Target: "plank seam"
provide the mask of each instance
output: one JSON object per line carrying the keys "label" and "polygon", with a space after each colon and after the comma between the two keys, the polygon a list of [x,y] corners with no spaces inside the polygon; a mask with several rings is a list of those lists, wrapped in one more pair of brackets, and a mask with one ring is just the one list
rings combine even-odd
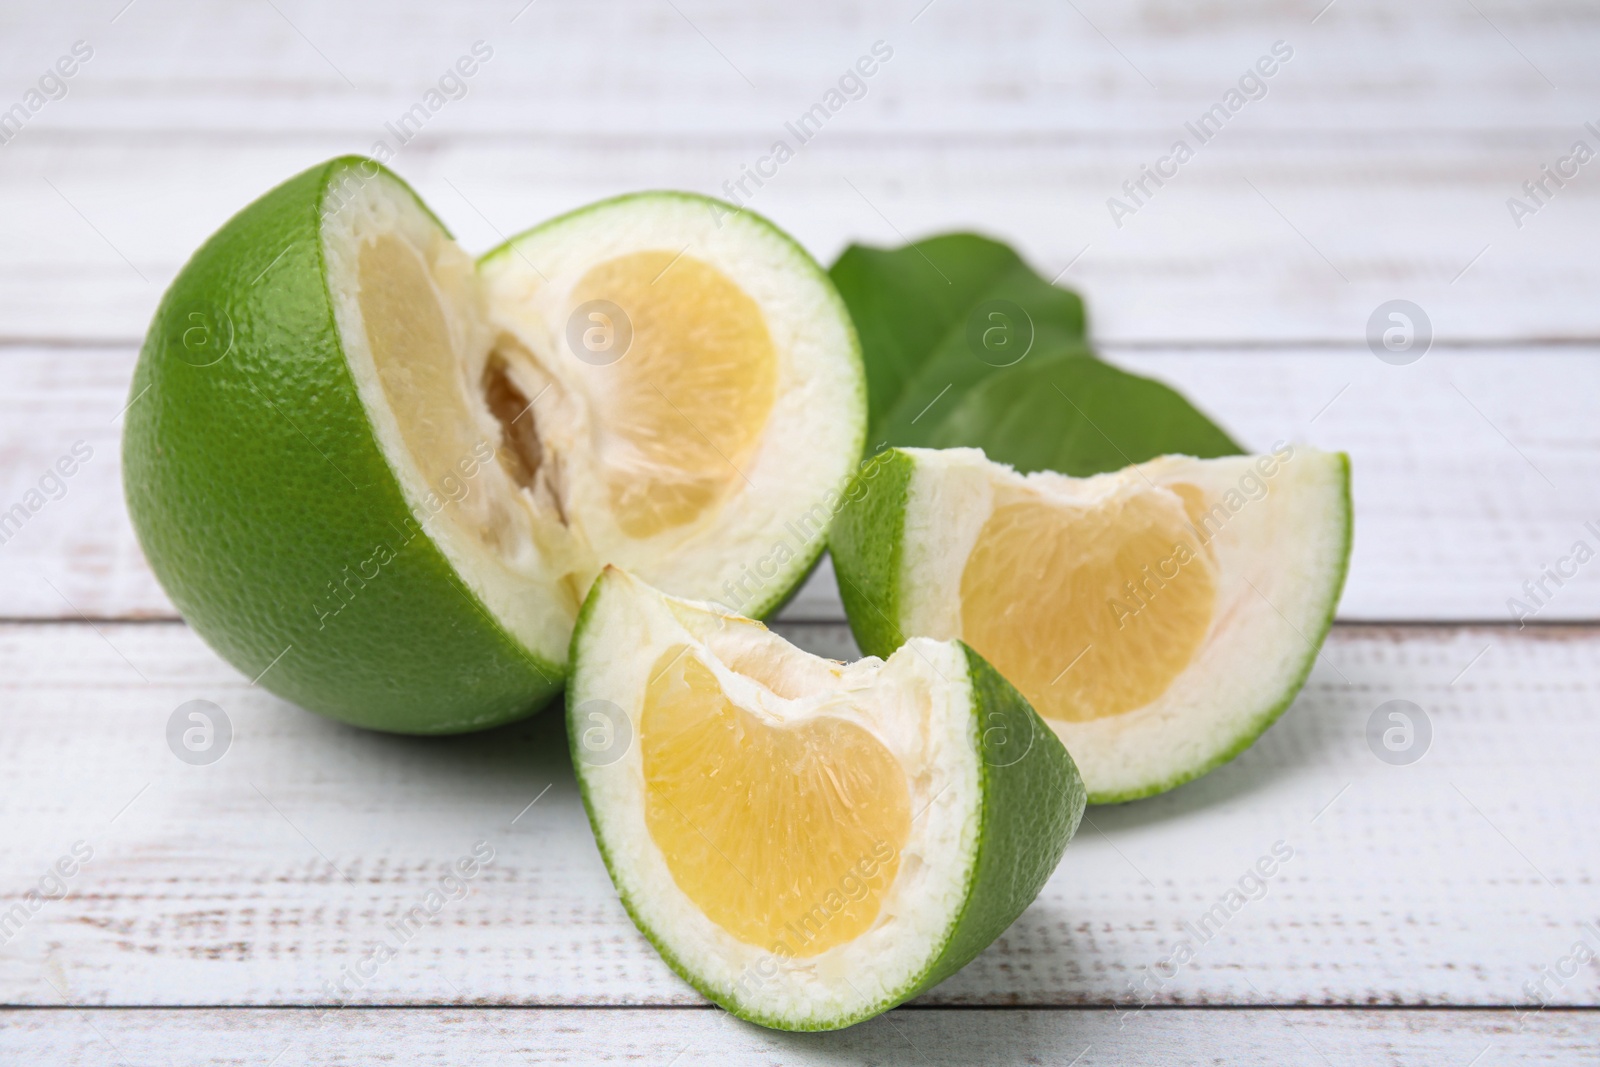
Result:
{"label": "plank seam", "polygon": [[[77,1012],[81,1011],[160,1012],[240,1011],[245,1012],[297,1011],[380,1012],[438,1010],[461,1011],[723,1011],[717,1004],[647,1003],[609,1004],[581,1003],[513,1004],[408,1002],[396,1004],[352,1005],[305,1003],[279,1004],[192,1004],[170,1005],[125,1004],[73,1005],[0,1004],[0,1012]],[[1424,1012],[1439,1013],[1538,1012],[1582,1015],[1600,1012],[1600,1005],[1549,1005],[1539,1010],[1529,1005],[1501,1004],[1468,1005],[1308,1003],[1260,1003],[1252,1004],[1148,1004],[1139,1010],[1150,1012]],[[1119,1010],[1117,1005],[1029,1002],[1014,1004],[902,1004],[895,1011],[1009,1012],[1018,1011],[1106,1012]]]}

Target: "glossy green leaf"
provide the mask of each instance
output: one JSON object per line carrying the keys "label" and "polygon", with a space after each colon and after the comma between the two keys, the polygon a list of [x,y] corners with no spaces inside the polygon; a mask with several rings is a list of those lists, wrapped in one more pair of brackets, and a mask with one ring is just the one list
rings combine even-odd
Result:
{"label": "glossy green leaf", "polygon": [[1050,469],[1078,477],[1118,469],[1165,454],[1177,453],[1207,458],[1242,452],[1231,438],[1170,387],[1152,379],[1129,374],[1083,351],[1031,357],[1005,373],[987,377],[956,400],[921,443],[931,447],[982,447],[989,457],[1025,472]]}
{"label": "glossy green leaf", "polygon": [[[923,409],[948,385],[952,394],[975,385],[1013,357],[1007,346],[1027,350],[1030,332],[1032,350],[1082,343],[1085,327],[1083,305],[1078,295],[1050,285],[1037,275],[1007,246],[973,234],[950,234],[891,250],[852,245],[829,270],[855,320],[866,360],[869,398],[869,443],[875,445],[889,435],[891,444],[909,444],[937,412]],[[988,344],[979,359],[968,340],[969,331]],[[1001,300],[1023,310],[1025,318],[1006,311]]]}
{"label": "glossy green leaf", "polygon": [[1112,470],[1168,452],[1207,457],[1241,452],[1229,436],[1174,391],[1158,382],[1123,372],[1096,357],[1086,342],[1084,309],[1080,297],[1041,278],[1008,246],[975,234],[937,236],[894,250],[851,245],[829,271],[854,318],[863,347],[869,390],[869,446],[982,447],[990,457],[1026,470],[1053,469],[1076,475]]}

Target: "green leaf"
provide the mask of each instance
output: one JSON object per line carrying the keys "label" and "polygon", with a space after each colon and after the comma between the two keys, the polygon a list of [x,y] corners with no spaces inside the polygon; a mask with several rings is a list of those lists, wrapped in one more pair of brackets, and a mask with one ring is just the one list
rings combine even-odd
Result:
{"label": "green leaf", "polygon": [[996,368],[975,356],[968,342],[968,326],[975,321],[981,330],[998,329],[993,362],[1005,362],[1004,345],[1027,332],[1023,322],[995,322],[984,317],[986,303],[1003,300],[1021,308],[1031,320],[1034,347],[1081,343],[1085,328],[1082,300],[1074,293],[1051,286],[1032,271],[1009,246],[972,234],[949,234],[890,250],[851,245],[829,271],[854,317],[865,355],[869,397],[869,444],[874,445],[892,433],[891,444],[907,444],[927,420],[922,409],[948,385],[953,393],[972,386]]}
{"label": "green leaf", "polygon": [[1087,345],[1083,301],[1074,293],[1054,286],[1034,272],[1010,247],[979,235],[958,233],[934,237],[894,250],[851,245],[829,271],[853,316],[863,347],[869,394],[869,446],[982,447],[990,457],[1026,470],[1051,469],[1077,475],[1113,470],[1169,452],[1207,457],[1241,452],[1229,436],[1174,391],[1158,382],[1126,373],[1098,359]]}
{"label": "green leaf", "polygon": [[1165,454],[1179,453],[1205,458],[1241,453],[1234,441],[1171,388],[1155,380],[1129,374],[1083,351],[1031,357],[1005,373],[990,376],[961,396],[934,425],[925,442],[928,447],[982,447],[989,458],[1012,465],[1021,471],[1052,470],[1076,476],[1112,471]]}

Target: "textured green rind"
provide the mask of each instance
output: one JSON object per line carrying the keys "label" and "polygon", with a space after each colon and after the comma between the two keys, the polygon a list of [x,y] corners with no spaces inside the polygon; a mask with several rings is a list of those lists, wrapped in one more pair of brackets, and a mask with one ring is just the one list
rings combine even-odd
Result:
{"label": "textured green rind", "polygon": [[900,625],[899,592],[907,501],[915,464],[911,456],[897,449],[888,449],[872,458],[847,487],[844,502],[829,532],[829,549],[834,562],[836,580],[852,632],[863,654],[887,657],[906,640]]}
{"label": "textured green rind", "polygon": [[[623,906],[638,929],[675,973],[709,1000],[739,1018],[772,1029],[800,1032],[838,1030],[865,1021],[933,988],[968,963],[1005,931],[1036,897],[1057,866],[1083,815],[1087,796],[1080,774],[1063,744],[1015,688],[972,648],[958,642],[966,658],[972,698],[972,743],[980,758],[978,829],[961,908],[941,938],[924,970],[901,988],[858,1011],[826,1022],[796,1021],[749,1010],[726,991],[708,985],[643,919],[626,893],[618,892]],[[580,745],[583,727],[577,716],[578,696],[592,688],[582,680],[587,624],[610,582],[606,573],[595,583],[578,616],[569,657],[577,677],[567,692],[567,732],[579,788],[599,852],[615,885],[619,885],[610,850],[589,791]]]}
{"label": "textured green rind", "polygon": [[1058,737],[1011,684],[977,652],[961,642],[967,658],[975,708],[974,741],[982,757],[982,807],[977,856],[963,910],[957,918],[944,947],[923,978],[899,999],[905,1000],[933,988],[979,954],[1012,924],[1035,898],[1057,866],[1084,813],[1087,791],[1074,761]]}
{"label": "textured green rind", "polygon": [[[519,244],[596,211],[639,200],[673,200],[704,207],[713,219],[740,216],[771,235],[795,257],[797,264],[821,286],[849,339],[851,360],[855,370],[853,396],[848,405],[859,413],[856,444],[851,453],[859,456],[866,446],[868,391],[862,345],[854,319],[828,271],[795,239],[765,216],[722,200],[694,193],[672,190],[650,190],[614,196],[554,217],[507,240],[482,255],[478,261],[480,269],[513,252]],[[797,553],[780,572],[762,586],[770,591],[753,603],[740,608],[752,618],[765,619],[777,614],[798,592],[818,564],[826,542],[820,538],[803,553]]]}
{"label": "textured green rind", "polygon": [[[123,441],[123,473],[128,506],[145,554],[167,593],[196,632],[243,673],[280,696],[333,718],[361,726],[405,733],[448,733],[489,727],[533,712],[559,688],[564,667],[535,657],[493,620],[414,519],[374,436],[341,347],[327,283],[320,231],[322,204],[332,181],[355,181],[354,168],[376,175],[377,163],[347,156],[313,168],[277,187],[236,215],[193,256],[164,296],[146,338],[133,379]],[[347,582],[352,594],[341,611],[330,584]],[[379,565],[380,546],[395,557]]]}
{"label": "textured green rind", "polygon": [[1340,500],[1342,508],[1341,542],[1337,567],[1330,576],[1320,623],[1313,632],[1305,634],[1305,650],[1292,681],[1278,702],[1263,709],[1222,753],[1186,772],[1142,788],[1116,793],[1090,794],[1089,803],[1097,805],[1132,801],[1163,793],[1200,777],[1233,759],[1247,749],[1287,710],[1305,684],[1333,622],[1346,578],[1353,539],[1353,511],[1350,462],[1347,453],[1336,453],[1342,481]]}

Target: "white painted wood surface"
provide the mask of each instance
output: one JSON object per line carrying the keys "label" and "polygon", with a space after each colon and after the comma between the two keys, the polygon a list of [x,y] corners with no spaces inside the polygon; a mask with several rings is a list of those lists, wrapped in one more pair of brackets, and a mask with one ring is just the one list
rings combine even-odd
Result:
{"label": "white painted wood surface", "polygon": [[[100,0],[0,8],[0,113],[79,39],[95,54],[0,153],[0,510],[19,500],[78,441],[94,453],[0,554],[0,916],[81,840],[94,856],[0,947],[0,1059],[8,1063],[975,1062],[1573,1063],[1597,1046],[1600,969],[1558,975],[1578,941],[1600,949],[1593,755],[1600,740],[1600,564],[1555,589],[1536,621],[1584,624],[1515,630],[1506,604],[1597,525],[1600,186],[1591,163],[1518,228],[1506,203],[1581,138],[1598,149],[1600,8],[1574,0],[1137,2],[739,4],[728,0],[400,2],[372,10],[299,1]],[[1342,619],[1436,625],[1338,626],[1305,694],[1257,746],[1208,778],[1150,802],[1094,811],[1040,901],[988,952],[918,1005],[834,1036],[772,1035],[709,1009],[662,965],[618,907],[584,823],[554,715],[479,737],[427,742],[359,733],[319,720],[251,687],[180,624],[144,564],[121,504],[116,438],[137,342],[163,288],[204,236],[265,188],[330,154],[365,150],[479,39],[494,54],[393,162],[472,249],[597,196],[649,186],[720,192],[878,39],[895,55],[751,201],[828,261],[850,240],[884,244],[957,227],[992,231],[1083,294],[1108,357],[1176,385],[1251,446],[1286,438],[1353,454],[1358,536]],[[1280,39],[1295,53],[1254,100],[1119,229],[1106,203]],[[451,861],[484,839],[496,862],[377,974],[346,993],[328,993]],[[1296,855],[1176,976],[1146,978],[1246,868],[1281,839]],[[189,698],[224,706],[238,734],[222,762],[191,768],[166,749],[166,718]],[[1368,352],[1367,317],[1394,297],[1423,305],[1438,341],[1418,364],[1392,368]],[[1381,763],[1364,739],[1372,710],[1391,698],[1417,702],[1434,729],[1428,755],[1409,767]],[[854,654],[827,571],[787,611],[786,633],[820,653]]]}
{"label": "white painted wood surface", "polygon": [[[81,839],[93,852],[64,899],[44,906],[0,951],[0,1003],[121,1005],[488,1004],[696,1004],[700,998],[669,972],[623,914],[595,850],[574,784],[558,714],[483,735],[441,740],[396,738],[338,726],[280,702],[221,664],[183,625],[109,623],[0,626],[7,723],[0,758],[8,839],[4,908]],[[992,1005],[1515,1005],[1529,1000],[1523,986],[1584,939],[1600,950],[1600,913],[1592,888],[1600,874],[1590,829],[1600,788],[1585,755],[1600,749],[1600,639],[1587,628],[1338,628],[1298,703],[1252,750],[1198,782],[1142,804],[1094,809],[1042,896],[988,952],[924,999],[926,1003]],[[1168,981],[1159,960],[1280,840],[1294,857]],[[234,726],[232,748],[213,766],[185,766],[168,750],[165,729],[173,709],[194,698],[221,705]],[[441,871],[482,839],[496,851],[493,865],[403,948],[389,925],[436,885]],[[1393,698],[1414,701],[1432,725],[1427,754],[1409,767],[1381,763],[1365,740],[1373,710]],[[785,633],[821,654],[854,653],[840,624],[787,624]],[[376,973],[338,994],[344,976],[385,940],[401,950]],[[1546,991],[1553,1004],[1594,1004],[1594,971]]]}
{"label": "white painted wood surface", "polygon": [[[1433,351],[1411,366],[1385,365],[1368,352],[1306,348],[1214,351],[1113,347],[1107,355],[1126,368],[1171,382],[1231,429],[1246,446],[1264,450],[1283,439],[1351,453],[1357,518],[1355,552],[1340,615],[1349,620],[1513,621],[1510,599],[1535,606],[1522,586],[1565,557],[1579,539],[1600,552],[1600,500],[1594,457],[1600,454],[1600,424],[1592,414],[1600,389],[1600,344],[1564,347],[1525,346]],[[0,618],[176,617],[143,561],[122,504],[117,447],[135,352],[128,347],[61,349],[27,345],[0,349],[0,509],[17,501],[80,440],[93,452],[59,498],[43,506],[0,551]],[[1534,621],[1600,620],[1600,562],[1590,562],[1558,586],[1547,579]],[[844,618],[833,579],[825,566],[787,612],[789,619],[836,620]]]}
{"label": "white painted wood surface", "polygon": [[1332,1064],[1393,1065],[1539,1064],[1562,1065],[1586,1062],[1600,1038],[1600,1021],[1592,1014],[1549,1012],[1529,1018],[1522,1029],[1508,1012],[1336,1011],[1153,1011],[1119,1028],[1115,1016],[1103,1011],[993,1011],[903,1010],[838,1033],[794,1035],[761,1030],[712,1010],[468,1010],[431,1008],[387,1011],[257,1010],[30,1012],[11,1015],[5,1039],[21,1061],[71,1067],[117,1063],[161,1063],[176,1048],[188,1063],[332,1067],[379,1062],[423,1065],[587,1063],[835,1066],[841,1063],[965,1067],[981,1063],[1044,1063],[1090,1067],[1158,1063],[1267,1063],[1289,1067],[1325,1067]]}
{"label": "white painted wood surface", "polygon": [[[1043,270],[1083,289],[1104,340],[1361,342],[1368,315],[1383,301],[1404,296],[1427,307],[1441,338],[1600,338],[1600,267],[1582,239],[1600,223],[1600,185],[1587,167],[1519,229],[1505,202],[1589,134],[1597,81],[1591,54],[1600,11],[1574,0],[1516,4],[1433,0],[1398,5],[1342,0],[1315,20],[1327,0],[1259,0],[1198,9],[1180,0],[991,6],[956,0],[788,6],[714,1],[577,3],[515,0],[386,4],[384,17],[302,0],[228,4],[141,0],[111,24],[118,1],[72,11],[23,6],[3,17],[11,96],[80,38],[96,55],[1,153],[0,192],[9,214],[0,238],[0,320],[6,337],[132,340],[143,332],[158,293],[191,251],[238,207],[314,161],[389,140],[399,169],[473,249],[602,194],[667,185],[718,193],[881,39],[895,55],[752,200],[826,261],[849,239],[883,243],[954,227],[974,226],[1016,241]],[[1241,111],[1145,207],[1116,227],[1106,204],[1281,39],[1295,53]],[[385,129],[479,39],[495,54],[405,147]]]}
{"label": "white painted wood surface", "polygon": [[[1401,130],[1382,136],[1375,150],[1352,154],[1339,136],[1228,129],[1135,217],[1113,226],[1105,201],[1166,150],[1188,116],[1210,103],[1201,97],[1175,108],[1169,127],[1127,145],[1098,135],[1064,139],[1021,133],[943,140],[825,131],[751,202],[829,263],[850,240],[883,246],[952,229],[978,229],[1014,242],[1042,274],[1079,290],[1089,303],[1092,329],[1105,342],[1326,342],[1364,348],[1365,324],[1380,303],[1404,297],[1426,308],[1438,338],[1453,341],[1600,338],[1600,314],[1590,296],[1600,285],[1600,266],[1573,235],[1600,227],[1600,179],[1574,183],[1518,230],[1504,202],[1583,133],[1581,113],[1543,133],[1507,141],[1475,132],[1421,139]],[[5,152],[0,192],[14,213],[0,237],[0,319],[11,339],[131,341],[142,335],[161,291],[190,253],[231,214],[285,178],[340,152],[368,150],[367,136],[310,133],[213,136],[141,133],[81,146],[78,136],[23,133]],[[600,196],[645,187],[681,187],[712,193],[770,147],[768,134],[717,142],[662,131],[647,142],[573,136],[439,138],[410,146],[392,162],[471,251],[484,251],[525,227]],[[1220,95],[1232,82],[1220,72],[1210,95]],[[780,132],[786,112],[769,120]]]}

